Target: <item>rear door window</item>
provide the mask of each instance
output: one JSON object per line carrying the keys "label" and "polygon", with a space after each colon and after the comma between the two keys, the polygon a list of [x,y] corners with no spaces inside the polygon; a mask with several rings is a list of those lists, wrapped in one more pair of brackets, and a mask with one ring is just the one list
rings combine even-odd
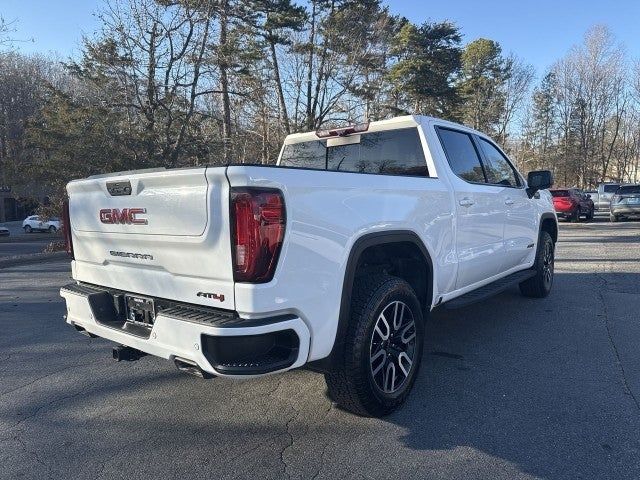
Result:
{"label": "rear door window", "polygon": [[327,139],[284,145],[279,166],[329,170],[347,172],[417,176],[428,176],[428,170],[417,128],[410,128],[360,134],[360,142],[347,145],[333,146],[327,147]]}
{"label": "rear door window", "polygon": [[456,175],[466,181],[476,183],[485,183],[486,179],[480,159],[472,140],[471,135],[464,132],[441,127],[437,127],[437,131],[442,145],[451,168]]}
{"label": "rear door window", "polygon": [[640,192],[640,185],[629,185],[627,186],[622,186],[617,190],[617,194],[639,194]]}
{"label": "rear door window", "polygon": [[480,146],[484,154],[484,166],[488,183],[514,187],[520,186],[520,181],[514,169],[504,156],[493,144],[482,138],[479,138],[480,142]]}
{"label": "rear door window", "polygon": [[604,193],[614,193],[618,190],[619,186],[620,185],[614,184],[606,184],[608,185],[604,185],[603,188]]}

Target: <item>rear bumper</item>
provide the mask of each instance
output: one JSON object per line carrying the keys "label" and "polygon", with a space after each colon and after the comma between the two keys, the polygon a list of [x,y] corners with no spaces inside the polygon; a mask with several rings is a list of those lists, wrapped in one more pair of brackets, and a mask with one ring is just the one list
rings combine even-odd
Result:
{"label": "rear bumper", "polygon": [[557,213],[559,214],[564,213],[570,213],[575,211],[576,209],[576,207],[559,207],[555,206],[554,208],[556,212]]}
{"label": "rear bumper", "polygon": [[288,370],[302,366],[307,362],[310,342],[310,332],[306,325],[299,317],[288,315],[248,320],[239,318],[234,312],[224,311],[179,304],[163,310],[158,310],[152,328],[138,327],[127,322],[113,310],[113,299],[113,292],[99,287],[73,283],[62,288],[60,294],[65,299],[67,307],[66,322],[89,333],[161,358],[185,360],[195,363],[201,370],[214,375],[244,378]]}
{"label": "rear bumper", "polygon": [[556,213],[557,216],[562,218],[575,215],[577,208],[575,207],[568,209],[555,209]]}
{"label": "rear bumper", "polygon": [[636,205],[620,204],[611,205],[610,210],[611,213],[617,215],[640,215],[640,204]]}

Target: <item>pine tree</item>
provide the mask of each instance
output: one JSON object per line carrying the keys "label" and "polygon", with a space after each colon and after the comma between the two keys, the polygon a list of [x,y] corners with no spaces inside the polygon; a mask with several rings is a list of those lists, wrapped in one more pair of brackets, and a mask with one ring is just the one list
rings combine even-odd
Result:
{"label": "pine tree", "polygon": [[476,129],[490,133],[494,131],[504,105],[504,94],[503,87],[508,73],[500,46],[496,41],[480,38],[468,44],[465,48],[461,57],[462,65],[460,78],[457,85],[461,103],[459,111],[461,120],[465,123]]}
{"label": "pine tree", "polygon": [[251,0],[249,8],[255,14],[250,20],[250,25],[256,34],[266,42],[269,50],[278,100],[279,120],[286,134],[291,133],[291,129],[286,100],[284,94],[284,90],[277,51],[278,46],[291,45],[290,33],[301,31],[304,27],[307,17],[306,11],[303,7],[295,5],[291,0]]}
{"label": "pine tree", "polygon": [[457,73],[460,67],[461,50],[460,48],[461,36],[457,27],[449,22],[435,23],[425,23],[419,27],[406,20],[392,41],[392,54],[396,62],[390,67],[388,77],[393,87],[396,102],[395,106],[398,113],[402,112],[452,117],[453,109],[457,102],[457,94],[451,82],[452,77]]}

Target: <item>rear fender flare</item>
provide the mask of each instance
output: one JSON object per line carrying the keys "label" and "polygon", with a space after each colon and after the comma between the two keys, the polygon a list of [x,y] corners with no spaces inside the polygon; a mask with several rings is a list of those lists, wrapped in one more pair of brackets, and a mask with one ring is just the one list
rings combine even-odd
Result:
{"label": "rear fender flare", "polygon": [[354,243],[350,251],[345,270],[337,328],[333,347],[328,357],[312,363],[311,367],[323,371],[331,370],[341,355],[350,318],[350,311],[352,292],[358,261],[365,250],[373,246],[393,243],[408,242],[417,246],[424,258],[428,269],[426,286],[427,290],[425,297],[426,301],[425,309],[429,309],[433,303],[433,295],[434,273],[432,259],[426,247],[420,238],[415,232],[408,230],[395,230],[366,234],[358,238]]}

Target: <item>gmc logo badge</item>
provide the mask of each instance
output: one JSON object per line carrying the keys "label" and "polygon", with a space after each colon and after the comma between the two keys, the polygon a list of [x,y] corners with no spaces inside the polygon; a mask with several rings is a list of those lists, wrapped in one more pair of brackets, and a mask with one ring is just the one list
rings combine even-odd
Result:
{"label": "gmc logo badge", "polygon": [[105,224],[124,224],[147,225],[149,220],[135,217],[138,215],[146,213],[146,208],[126,208],[124,209],[101,209],[99,213],[100,221]]}

